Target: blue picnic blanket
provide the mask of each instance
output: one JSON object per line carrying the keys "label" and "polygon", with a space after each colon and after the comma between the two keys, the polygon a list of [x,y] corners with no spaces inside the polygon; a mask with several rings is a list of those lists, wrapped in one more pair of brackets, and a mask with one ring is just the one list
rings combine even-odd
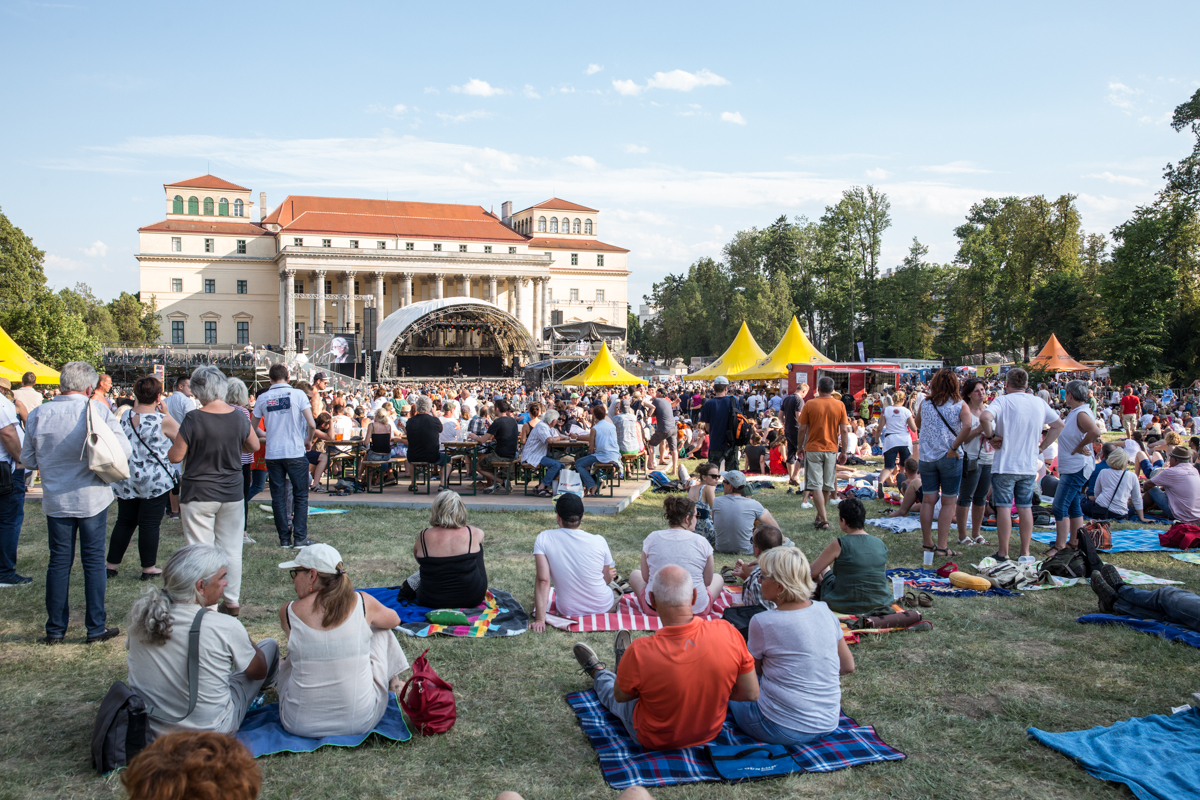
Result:
{"label": "blue picnic blanket", "polygon": [[428,622],[426,616],[433,608],[419,606],[398,598],[399,586],[379,588],[371,588],[360,590],[374,597],[387,607],[396,611],[402,621],[398,629],[409,636],[426,637],[435,634],[472,638],[520,635],[528,629],[529,617],[523,607],[510,593],[491,587],[485,596],[485,601],[480,606],[460,609],[468,619],[468,625],[454,626],[436,625]]}
{"label": "blue picnic blanket", "polygon": [[1172,641],[1177,641],[1200,649],[1200,633],[1180,625],[1152,620],[1144,620],[1129,616],[1097,613],[1082,616],[1076,619],[1078,623],[1089,624],[1114,624],[1128,627]]}
{"label": "blue picnic blanket", "polygon": [[332,736],[316,739],[293,735],[282,729],[277,702],[247,713],[236,737],[247,747],[255,758],[281,752],[310,752],[327,745],[346,747],[357,747],[374,733],[391,740],[403,742],[409,740],[412,736],[394,695],[389,693],[389,702],[386,712],[378,724],[368,733],[356,735]]}
{"label": "blue picnic blanket", "polygon": [[[906,755],[881,741],[872,726],[861,726],[842,713],[838,729],[829,736],[808,745],[785,747],[790,759],[779,757],[780,747],[757,741],[737,730],[729,713],[719,735],[707,745],[669,751],[647,751],[633,741],[620,719],[604,708],[595,692],[588,690],[567,695],[566,699],[577,715],[585,734],[596,751],[604,779],[614,790],[635,786],[664,786],[706,781],[741,780],[756,777],[770,777],[788,772],[829,772],[861,764],[904,759]],[[769,761],[770,769],[761,768]]]}
{"label": "blue picnic blanket", "polygon": [[[1111,531],[1113,546],[1101,552],[1134,552],[1163,551],[1180,552],[1177,548],[1165,547],[1159,544],[1159,535],[1166,532],[1165,529],[1115,529]],[[1039,530],[1035,529],[1031,537],[1036,541],[1049,545],[1055,544],[1056,534],[1054,530]]]}
{"label": "blue picnic blanket", "polygon": [[1095,778],[1126,784],[1139,800],[1176,800],[1200,795],[1200,710],[1191,709],[1172,715],[1154,715],[1117,722],[1110,727],[1098,726],[1088,730],[1052,733],[1030,727],[1027,732],[1031,738],[1077,761]]}
{"label": "blue picnic blanket", "polygon": [[906,586],[911,586],[919,591],[924,591],[934,595],[958,597],[1017,597],[1022,593],[1002,588],[994,588],[984,592],[952,586],[948,579],[938,576],[936,570],[919,568],[893,568],[886,571],[887,577],[899,576],[904,577]]}

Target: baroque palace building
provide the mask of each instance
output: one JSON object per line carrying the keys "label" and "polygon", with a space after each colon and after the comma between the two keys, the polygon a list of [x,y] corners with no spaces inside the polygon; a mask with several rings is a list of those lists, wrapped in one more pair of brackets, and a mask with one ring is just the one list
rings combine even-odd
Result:
{"label": "baroque palace building", "polygon": [[480,206],[291,195],[268,213],[265,193],[259,194],[259,221],[253,221],[252,190],[209,175],[165,185],[166,219],[139,229],[140,296],[157,298],[164,344],[277,345],[286,352],[304,351],[307,332],[362,332],[363,308],[375,307],[379,324],[390,314],[415,302],[461,297],[488,301],[518,320],[539,345],[545,328],[553,324],[594,321],[625,328],[627,316],[627,249],[600,241],[599,210],[554,198],[512,214],[512,202],[504,202],[499,217]]}

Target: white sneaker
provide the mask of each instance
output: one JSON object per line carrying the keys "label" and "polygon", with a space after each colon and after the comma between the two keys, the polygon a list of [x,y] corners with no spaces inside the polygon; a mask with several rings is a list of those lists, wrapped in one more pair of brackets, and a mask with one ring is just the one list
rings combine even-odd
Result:
{"label": "white sneaker", "polygon": [[807,502],[807,501],[802,503],[802,508],[805,509],[810,509],[814,507],[812,502]]}
{"label": "white sneaker", "polygon": [[257,544],[256,540],[244,534],[243,541],[244,544]]}

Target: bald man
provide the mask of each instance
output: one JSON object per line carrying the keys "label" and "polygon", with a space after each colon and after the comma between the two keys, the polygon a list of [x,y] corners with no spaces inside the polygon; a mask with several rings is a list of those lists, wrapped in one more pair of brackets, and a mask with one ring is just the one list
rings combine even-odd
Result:
{"label": "bald man", "polygon": [[614,646],[616,672],[608,670],[588,644],[575,643],[573,653],[585,672],[594,679],[594,687],[603,705],[619,717],[632,737],[645,749],[664,750],[691,747],[709,742],[721,731],[729,701],[754,701],[760,693],[754,663],[738,630],[723,620],[710,622],[692,615],[696,594],[690,574],[678,565],[668,565],[657,572],[648,591],[648,602],[658,613],[664,627],[652,635],[632,641],[629,631],[619,631]]}

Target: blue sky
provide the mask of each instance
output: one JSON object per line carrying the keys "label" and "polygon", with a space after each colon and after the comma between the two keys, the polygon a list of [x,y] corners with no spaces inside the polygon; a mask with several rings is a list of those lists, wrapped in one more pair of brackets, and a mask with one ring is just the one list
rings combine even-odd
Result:
{"label": "blue sky", "polygon": [[0,0],[0,98],[6,119],[0,127],[0,208],[47,252],[47,275],[57,288],[87,281],[102,298],[137,289],[137,227],[163,219],[163,183],[209,172],[266,194],[272,207],[290,193],[472,203],[498,210],[506,199],[520,209],[554,195],[601,209],[601,239],[630,248],[631,300],[636,306],[654,281],[720,249],[736,230],[768,224],[781,214],[816,217],[848,187],[873,183],[891,196],[894,224],[885,237],[884,266],[897,265],[916,235],[940,262],[954,257],[953,229],[973,202],[985,196],[1075,193],[1087,229],[1106,233],[1159,188],[1162,166],[1190,150],[1190,136],[1169,130],[1170,112],[1200,85],[1200,66],[1190,32],[1200,20],[1195,3],[832,4],[628,3],[579,4],[257,3],[156,4]]}

